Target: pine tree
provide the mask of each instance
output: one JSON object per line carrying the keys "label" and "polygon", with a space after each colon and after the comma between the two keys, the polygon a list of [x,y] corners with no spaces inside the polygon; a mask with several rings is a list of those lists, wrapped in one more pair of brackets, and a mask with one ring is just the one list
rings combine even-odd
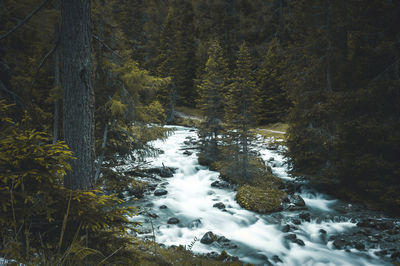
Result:
{"label": "pine tree", "polygon": [[226,100],[227,103],[225,107],[225,120],[227,124],[228,131],[226,134],[226,139],[233,155],[233,160],[236,165],[234,167],[236,171],[240,171],[242,179],[245,180],[251,178],[251,173],[249,169],[249,144],[253,138],[253,135],[250,130],[250,126],[254,121],[256,112],[259,105],[257,97],[258,97],[256,84],[253,76],[252,61],[247,45],[244,42],[240,47],[235,71]]}
{"label": "pine tree", "polygon": [[284,120],[290,105],[287,94],[282,84],[281,77],[284,71],[284,62],[282,54],[282,49],[277,38],[274,38],[270,43],[266,54],[257,74],[257,79],[260,89],[260,99],[261,105],[259,110],[257,119],[259,124],[265,124],[279,122]]}
{"label": "pine tree", "polygon": [[203,157],[210,162],[215,161],[218,157],[217,139],[219,134],[221,133],[222,125],[224,102],[224,93],[228,84],[228,64],[218,40],[216,40],[211,43],[209,50],[209,56],[205,68],[203,78],[198,86],[198,94],[197,105],[205,117],[204,121],[202,122],[199,130],[199,134],[203,144],[202,151],[203,149]]}

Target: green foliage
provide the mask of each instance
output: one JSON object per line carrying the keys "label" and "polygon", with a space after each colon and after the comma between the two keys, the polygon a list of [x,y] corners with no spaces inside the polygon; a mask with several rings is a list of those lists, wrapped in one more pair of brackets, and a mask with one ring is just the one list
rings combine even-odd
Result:
{"label": "green foliage", "polygon": [[126,245],[132,241],[128,238],[116,238],[126,235],[129,229],[134,230],[135,223],[130,222],[128,217],[135,214],[135,208],[120,206],[124,202],[113,195],[103,195],[99,190],[87,191],[72,191],[63,187],[63,179],[66,173],[70,168],[66,160],[73,158],[72,153],[64,143],[48,144],[50,140],[47,134],[32,129],[26,124],[30,119],[26,113],[21,122],[16,122],[6,115],[11,106],[0,100],[1,127],[0,134],[0,197],[1,201],[0,218],[0,232],[3,244],[0,256],[16,260],[23,263],[29,263],[38,260],[39,253],[46,259],[67,260],[64,255],[71,252],[84,238],[86,243],[74,256],[82,259],[93,253],[103,253],[108,255],[112,252],[96,240],[107,236],[110,242],[116,241],[120,244]]}
{"label": "green foliage", "polygon": [[[400,22],[397,14],[400,9],[399,3],[374,1],[364,4],[354,1],[343,3],[314,0],[311,5],[308,1],[297,1],[290,4],[292,14],[289,19],[292,31],[290,36],[294,40],[288,45],[286,61],[290,63],[283,76],[285,86],[290,89],[290,98],[294,105],[289,117],[288,146],[294,174],[309,178],[316,184],[323,185],[331,192],[343,197],[361,200],[376,207],[380,205],[392,211],[399,211],[399,198],[394,191],[398,190],[399,164],[399,105],[398,42],[398,32],[395,25]],[[316,7],[310,10],[310,5]]]}
{"label": "green foliage", "polygon": [[268,49],[263,61],[257,74],[257,80],[260,87],[259,91],[260,103],[260,107],[257,111],[257,121],[259,124],[276,123],[274,122],[284,121],[290,105],[287,94],[282,85],[282,75],[285,69],[283,53],[283,50],[277,38],[273,38],[269,43]]}
{"label": "green foliage", "polygon": [[229,86],[229,90],[226,96],[225,115],[225,121],[227,125],[227,131],[224,135],[224,140],[227,144],[224,152],[228,158],[227,161],[232,161],[234,165],[234,171],[240,171],[243,179],[249,179],[250,177],[248,164],[249,166],[249,143],[254,137],[253,133],[250,130],[250,126],[254,120],[257,108],[259,107],[259,102],[257,96],[257,89],[253,75],[252,62],[248,48],[244,42],[240,47],[237,63],[232,82]]}
{"label": "green foliage", "polygon": [[202,112],[205,118],[200,124],[199,135],[202,141],[202,148],[203,156],[208,157],[209,160],[216,160],[218,157],[217,139],[222,130],[222,123],[224,104],[224,94],[227,90],[228,82],[228,71],[227,62],[224,56],[223,51],[218,41],[213,41],[209,49],[209,57],[207,61],[202,79],[198,86],[198,92],[199,96],[197,100],[197,106]]}

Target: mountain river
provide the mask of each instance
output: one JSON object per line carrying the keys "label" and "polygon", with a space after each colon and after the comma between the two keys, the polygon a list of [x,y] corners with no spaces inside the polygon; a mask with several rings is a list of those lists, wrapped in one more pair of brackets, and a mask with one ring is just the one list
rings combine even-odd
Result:
{"label": "mountain river", "polygon": [[[198,139],[196,129],[176,126],[176,131],[164,141],[156,141],[152,144],[165,152],[156,157],[149,159],[150,167],[161,167],[166,166],[176,168],[173,177],[163,179],[157,184],[157,188],[165,189],[169,193],[161,196],[155,196],[153,191],[149,191],[142,200],[134,202],[142,210],[138,216],[132,217],[132,220],[142,222],[142,231],[138,236],[144,238],[153,239],[152,223],[156,242],[167,246],[176,245],[190,246],[191,250],[196,253],[220,252],[224,250],[232,256],[237,256],[241,261],[261,265],[390,265],[375,256],[373,251],[379,251],[379,247],[360,251],[354,248],[346,250],[335,248],[330,236],[342,233],[357,226],[350,218],[338,217],[334,207],[338,201],[320,193],[303,189],[299,194],[304,200],[311,216],[311,221],[303,221],[299,224],[294,224],[293,219],[298,217],[301,211],[285,211],[269,214],[260,214],[246,210],[239,206],[235,199],[236,192],[231,188],[224,188],[212,187],[211,183],[219,180],[219,173],[198,164],[196,149],[188,153],[188,140],[194,141]],[[271,166],[274,174],[283,179],[290,180],[284,160],[278,149],[274,150],[268,149],[260,140],[256,147],[267,164]],[[209,231],[230,240],[227,244],[216,242],[209,244],[204,244],[199,241]],[[297,239],[303,240],[304,246],[287,240],[288,234],[296,234]],[[226,206],[223,210],[216,208],[213,205],[221,202]],[[175,224],[166,223],[171,218],[177,218]],[[286,225],[290,227],[290,232],[281,229]]]}

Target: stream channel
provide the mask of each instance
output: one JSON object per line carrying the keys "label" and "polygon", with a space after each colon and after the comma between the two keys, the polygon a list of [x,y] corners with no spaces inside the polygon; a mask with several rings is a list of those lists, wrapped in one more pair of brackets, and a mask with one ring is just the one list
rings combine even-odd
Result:
{"label": "stream channel", "polygon": [[[269,214],[260,214],[243,209],[235,200],[235,193],[233,186],[221,188],[210,186],[213,182],[220,181],[218,173],[198,164],[196,150],[186,149],[199,138],[195,129],[177,126],[176,131],[164,141],[156,141],[152,144],[165,152],[156,157],[148,159],[151,167],[171,167],[177,169],[171,178],[160,178],[146,194],[143,199],[134,201],[134,205],[139,207],[139,215],[130,219],[142,222],[138,238],[153,239],[153,227],[156,242],[167,246],[177,245],[190,246],[194,253],[207,253],[212,256],[224,250],[231,256],[236,256],[243,262],[262,265],[391,265],[375,255],[380,249],[380,245],[359,250],[355,248],[339,249],[335,248],[331,236],[339,235],[357,228],[356,221],[346,216],[341,216],[335,208],[340,202],[321,193],[305,189],[297,192],[304,200],[311,218],[296,222],[303,211],[285,211]],[[271,166],[274,174],[286,181],[290,180],[284,160],[278,149],[272,150],[267,148],[264,142],[258,141],[256,148],[267,164]],[[222,238],[210,244],[204,244],[199,241],[209,231]],[[158,188],[168,191],[166,195],[154,196]],[[217,203],[223,203],[224,208],[212,207]],[[294,234],[297,241],[290,241],[290,236]]]}

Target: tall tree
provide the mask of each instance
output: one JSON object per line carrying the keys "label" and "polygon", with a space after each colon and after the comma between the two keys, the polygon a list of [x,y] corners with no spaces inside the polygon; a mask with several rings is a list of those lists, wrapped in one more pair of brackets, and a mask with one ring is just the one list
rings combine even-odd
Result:
{"label": "tall tree", "polygon": [[74,0],[62,1],[61,49],[62,55],[62,79],[63,101],[63,131],[65,141],[73,152],[76,159],[71,161],[72,172],[65,177],[65,186],[72,189],[89,189],[93,187],[94,167],[94,97],[92,75],[91,40],[91,16],[90,1]]}
{"label": "tall tree", "polygon": [[204,158],[205,158],[211,162],[216,160],[218,156],[217,137],[221,133],[222,125],[224,102],[224,93],[226,90],[228,83],[228,64],[222,49],[218,41],[214,40],[209,49],[209,55],[204,72],[203,78],[198,86],[198,94],[197,105],[202,112],[205,118],[200,127],[199,134],[202,141],[202,149]]}
{"label": "tall tree", "polygon": [[270,43],[266,54],[257,73],[257,77],[258,85],[260,89],[259,94],[261,105],[258,111],[257,123],[261,124],[265,124],[283,121],[285,118],[290,105],[286,91],[282,84],[281,77],[284,71],[283,48],[280,46],[278,38],[273,38]]}
{"label": "tall tree", "polygon": [[249,144],[252,139],[253,135],[250,131],[250,126],[254,120],[256,111],[259,105],[257,89],[253,75],[252,63],[252,59],[247,46],[244,42],[240,47],[236,67],[230,88],[226,99],[227,103],[225,109],[225,119],[228,126],[227,139],[228,142],[232,149],[233,159],[238,171],[240,171],[241,175],[244,180],[252,178],[249,169]]}

